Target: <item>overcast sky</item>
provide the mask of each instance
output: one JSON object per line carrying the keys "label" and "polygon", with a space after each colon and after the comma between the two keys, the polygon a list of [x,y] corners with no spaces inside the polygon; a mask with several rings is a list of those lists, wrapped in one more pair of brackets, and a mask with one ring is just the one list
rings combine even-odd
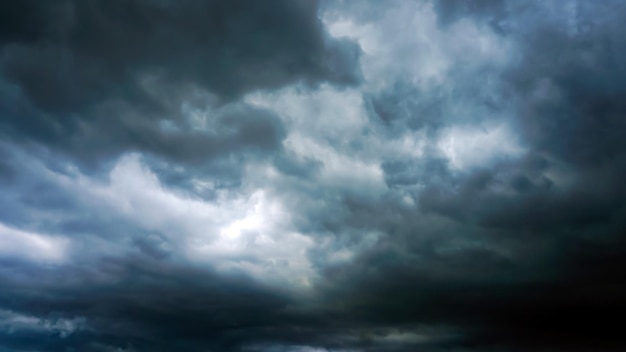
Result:
{"label": "overcast sky", "polygon": [[626,303],[626,0],[557,0],[362,0],[8,0],[0,2],[0,352],[418,352],[625,351],[623,321]]}

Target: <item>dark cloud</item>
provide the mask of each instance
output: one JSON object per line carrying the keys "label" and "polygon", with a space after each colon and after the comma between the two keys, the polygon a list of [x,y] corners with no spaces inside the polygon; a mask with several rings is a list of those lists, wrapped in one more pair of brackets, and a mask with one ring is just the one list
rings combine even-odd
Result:
{"label": "dark cloud", "polygon": [[342,59],[347,52],[323,34],[314,1],[278,1],[260,4],[241,1],[159,1],[90,1],[86,2],[35,0],[3,5],[4,71],[11,81],[18,84],[36,105],[48,111],[64,112],[87,106],[113,96],[142,93],[137,81],[143,73],[162,75],[168,80],[197,83],[220,95],[231,96],[256,88],[273,87],[301,78],[315,81],[328,79],[348,82],[355,78],[351,72],[342,72]]}
{"label": "dark cloud", "polygon": [[[66,267],[64,277],[58,277],[52,272],[25,283],[16,278],[24,269],[13,272],[10,276],[3,274],[3,290],[0,301],[33,321],[22,320],[34,326],[14,334],[9,329],[2,340],[4,346],[26,350],[39,348],[64,351],[70,346],[76,349],[96,351],[98,345],[108,345],[112,348],[164,351],[178,348],[187,351],[200,351],[209,348],[228,350],[241,344],[242,331],[260,329],[265,326],[272,326],[291,299],[286,293],[277,292],[241,278],[233,277],[227,278],[206,271],[181,268],[164,262],[137,258],[125,260],[110,258],[91,268]],[[63,328],[67,329],[67,337],[62,334]],[[88,316],[87,320],[74,318]],[[46,321],[40,323],[32,318]]]}
{"label": "dark cloud", "polygon": [[[2,93],[5,97],[0,109],[3,133],[18,140],[27,139],[53,146],[60,146],[70,154],[80,153],[83,159],[118,153],[110,147],[116,145],[121,149],[141,149],[175,158],[190,152],[208,158],[233,144],[200,134],[181,140],[176,133],[165,135],[159,122],[180,127],[182,102],[189,101],[189,92],[200,96],[196,100],[202,108],[208,104],[231,100],[247,92],[262,88],[273,88],[298,81],[314,84],[327,81],[339,84],[351,84],[358,80],[358,48],[351,42],[334,40],[325,34],[317,15],[316,1],[275,1],[261,4],[247,1],[48,1],[30,0],[18,3],[1,5],[2,23],[0,30]],[[275,132],[262,125],[263,115],[240,123],[246,131],[240,138],[252,138],[243,144],[267,146]]]}
{"label": "dark cloud", "polygon": [[[623,314],[622,266],[623,240],[624,188],[615,175],[622,174],[624,155],[622,116],[625,112],[620,102],[622,66],[625,46],[619,32],[623,4],[615,3],[596,6],[587,3],[569,2],[555,7],[529,6],[526,13],[513,14],[505,20],[513,31],[500,34],[517,41],[523,57],[500,73],[507,99],[494,101],[497,110],[506,112],[529,150],[528,157],[516,162],[502,162],[488,168],[460,174],[445,168],[419,168],[413,163],[391,162],[383,165],[387,183],[402,187],[417,184],[425,186],[418,197],[422,211],[451,219],[462,227],[445,229],[442,238],[432,240],[432,248],[425,245],[424,236],[433,230],[419,213],[398,222],[400,235],[388,240],[388,246],[374,250],[342,275],[335,271],[336,282],[355,280],[347,296],[360,303],[350,311],[371,314],[358,320],[390,319],[394,321],[462,326],[467,336],[456,342],[466,349],[543,350],[620,350],[619,329],[609,322]],[[374,112],[387,124],[430,118],[432,110],[420,103],[424,96],[407,96],[405,89],[385,93],[373,101]],[[447,29],[453,19],[467,19],[488,24],[492,15],[514,7],[501,2],[437,2],[437,12]],[[442,252],[450,232],[464,237],[466,243]],[[413,116],[401,104],[414,104]],[[455,89],[464,86],[453,82]]]}

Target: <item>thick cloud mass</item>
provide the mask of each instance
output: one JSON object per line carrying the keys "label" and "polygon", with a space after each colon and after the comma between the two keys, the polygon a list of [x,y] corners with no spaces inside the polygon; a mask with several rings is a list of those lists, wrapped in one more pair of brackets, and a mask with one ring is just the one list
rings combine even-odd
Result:
{"label": "thick cloud mass", "polygon": [[[358,80],[358,69],[354,62],[358,56],[358,49],[354,44],[331,38],[325,34],[317,15],[315,2],[306,1],[272,1],[261,3],[249,1],[163,1],[125,0],[103,1],[29,0],[17,3],[6,2],[0,5],[0,44],[2,51],[0,70],[3,74],[2,95],[11,98],[0,106],[4,118],[2,128],[9,134],[16,134],[63,147],[66,152],[90,159],[107,152],[118,153],[130,148],[163,153],[174,158],[186,158],[189,151],[182,152],[177,148],[215,150],[208,154],[217,154],[249,144],[256,145],[258,141],[225,141],[223,136],[192,135],[191,139],[177,131],[166,136],[155,120],[160,120],[180,128],[181,105],[203,106],[232,100],[249,91],[264,88],[273,88],[298,81],[314,84],[324,81],[350,85]],[[241,127],[253,129],[255,125]]]}
{"label": "thick cloud mass", "polygon": [[626,172],[626,1],[603,1],[377,1],[26,0],[0,2],[0,352],[319,351],[625,351],[620,322],[626,312],[626,187],[622,179]]}

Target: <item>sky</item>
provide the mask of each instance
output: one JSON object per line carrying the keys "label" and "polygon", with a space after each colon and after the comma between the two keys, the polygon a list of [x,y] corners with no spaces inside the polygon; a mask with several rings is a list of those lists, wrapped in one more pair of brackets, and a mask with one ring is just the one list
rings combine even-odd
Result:
{"label": "sky", "polygon": [[0,352],[497,352],[626,351],[622,322],[626,312],[626,39],[626,0],[456,0],[22,0],[0,2]]}

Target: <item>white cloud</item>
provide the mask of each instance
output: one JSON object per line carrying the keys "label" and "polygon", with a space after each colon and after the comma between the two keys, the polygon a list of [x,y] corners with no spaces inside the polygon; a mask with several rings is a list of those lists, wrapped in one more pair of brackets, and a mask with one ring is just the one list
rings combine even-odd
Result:
{"label": "white cloud", "polygon": [[[374,194],[380,194],[386,190],[383,174],[380,165],[380,153],[383,148],[389,149],[387,144],[372,133],[367,134],[366,128],[368,124],[367,115],[360,92],[356,90],[341,89],[326,86],[314,91],[303,91],[293,86],[274,93],[258,93],[250,95],[246,98],[249,103],[271,110],[280,115],[290,128],[284,143],[286,149],[298,156],[319,161],[322,165],[320,177],[314,181],[329,188],[354,193],[367,189]],[[354,147],[353,143],[358,143],[360,147]]]}
{"label": "white cloud", "polygon": [[511,44],[486,27],[468,20],[459,21],[445,29],[439,26],[432,2],[401,1],[394,2],[389,6],[381,6],[382,15],[373,22],[363,23],[345,14],[330,12],[323,16],[323,20],[331,35],[338,37],[346,37],[358,42],[363,52],[361,62],[368,89],[375,91],[387,87],[400,79],[424,86],[445,83],[448,78],[448,72],[451,68],[461,66],[466,69],[484,65],[503,64],[513,57]]}
{"label": "white cloud", "polygon": [[[218,270],[226,271],[239,270],[264,280],[285,281],[298,285],[307,283],[313,273],[305,252],[314,242],[291,227],[289,213],[276,198],[261,188],[245,188],[228,191],[217,191],[217,199],[213,201],[192,198],[167,188],[142,161],[139,154],[129,154],[119,159],[109,174],[108,182],[97,181],[81,174],[71,177],[54,173],[50,174],[57,184],[66,189],[66,193],[75,195],[84,207],[104,211],[111,216],[132,224],[143,230],[161,234],[175,255],[198,265],[208,265]],[[204,187],[210,187],[212,183],[206,182]],[[104,246],[96,250],[106,250]],[[129,245],[125,242],[117,245]]]}
{"label": "white cloud", "polygon": [[15,259],[23,259],[34,262],[47,263],[62,263],[66,258],[68,250],[69,242],[66,238],[56,236],[52,236],[31,232],[21,230],[9,227],[4,224],[0,223],[0,257]]}
{"label": "white cloud", "polygon": [[85,318],[76,318],[66,319],[62,318],[54,319],[48,319],[22,314],[7,310],[0,309],[0,328],[5,331],[12,333],[25,330],[28,331],[41,331],[57,333],[63,338],[67,337],[77,330],[84,328],[85,322]]}
{"label": "white cloud", "polygon": [[471,168],[488,166],[492,162],[509,158],[513,158],[521,156],[525,149],[520,145],[512,131],[504,124],[487,124],[483,127],[473,126],[454,126],[445,130],[438,143],[439,147],[448,160],[451,167],[456,170],[463,170]]}

